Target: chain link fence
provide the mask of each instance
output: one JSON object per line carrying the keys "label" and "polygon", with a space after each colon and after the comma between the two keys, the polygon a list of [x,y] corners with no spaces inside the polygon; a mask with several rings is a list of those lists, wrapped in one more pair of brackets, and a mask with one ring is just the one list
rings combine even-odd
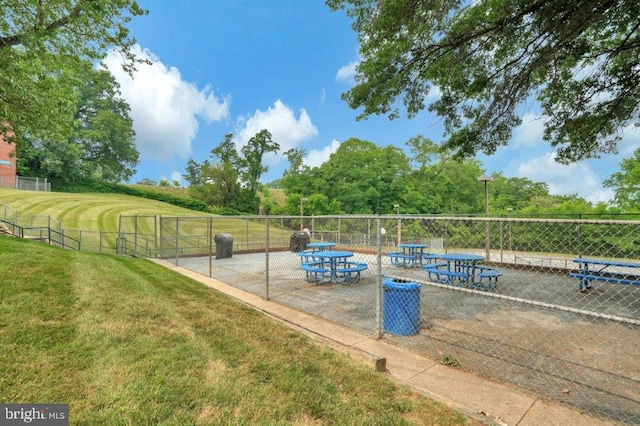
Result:
{"label": "chain link fence", "polygon": [[[633,267],[640,256],[640,222],[632,220],[591,220],[461,217],[333,216],[304,218],[304,230],[300,230],[300,217],[161,218],[161,256],[179,265],[257,295],[372,334],[446,364],[519,386],[544,397],[570,404],[598,416],[633,424],[640,424],[640,268]],[[579,257],[609,262],[606,269],[581,292],[581,279],[570,275],[580,273]],[[218,257],[216,235],[232,235],[232,255]],[[350,253],[338,260],[333,273],[329,260],[311,248]],[[446,269],[445,260],[460,255],[483,261],[459,263],[460,271]],[[479,286],[475,278],[461,279],[473,267],[487,275]],[[412,253],[402,251],[398,243],[423,251]],[[441,273],[428,273],[432,267]]]}
{"label": "chain link fence", "polygon": [[17,189],[35,191],[40,191],[51,192],[51,183],[46,179],[48,178],[26,177],[16,176],[15,187]]}
{"label": "chain link fence", "polygon": [[[118,233],[67,229],[46,216],[21,217],[5,205],[0,207],[3,223],[31,229],[49,228],[51,242],[67,246],[76,240],[80,250],[161,258],[256,295],[380,337],[412,351],[471,372],[522,387],[540,396],[569,404],[595,415],[631,424],[640,424],[640,222],[637,217],[625,216],[626,220],[601,219],[496,217],[356,216],[290,217],[286,216],[190,217],[120,216]],[[585,279],[584,258],[592,262],[591,279]]]}
{"label": "chain link fence", "polygon": [[23,238],[41,241],[60,247],[83,251],[99,253],[116,253],[116,243],[119,232],[111,232],[64,228],[61,222],[48,215],[37,215],[21,214],[6,204],[1,204],[0,209],[0,231],[12,235]]}

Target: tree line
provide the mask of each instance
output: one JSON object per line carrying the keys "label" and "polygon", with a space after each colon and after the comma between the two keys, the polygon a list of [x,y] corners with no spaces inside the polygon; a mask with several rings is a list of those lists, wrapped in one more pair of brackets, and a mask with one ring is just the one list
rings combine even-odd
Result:
{"label": "tree line", "polygon": [[[238,152],[235,148],[233,135],[228,135],[211,153],[210,159],[199,164],[190,158],[183,178],[189,182],[189,196],[214,206],[252,214],[260,213],[269,214],[298,215],[302,211],[306,215],[355,214],[436,214],[475,215],[484,213],[484,182],[477,179],[485,173],[479,160],[471,159],[459,160],[445,148],[422,136],[413,137],[406,143],[410,155],[398,146],[379,146],[372,142],[353,138],[343,142],[322,166],[310,168],[304,164],[305,150],[300,148],[289,149],[284,154],[290,164],[280,179],[265,185],[259,183],[260,176],[269,169],[261,164],[263,154],[278,151],[278,145],[267,130],[262,130]],[[624,160],[621,171],[613,174],[606,184],[618,188],[615,206],[604,203],[593,204],[576,195],[551,195],[547,184],[516,177],[507,178],[501,173],[494,173],[488,183],[490,212],[495,215],[520,214],[530,215],[550,213],[573,215],[593,213],[612,214],[637,210],[628,196],[630,191],[621,189],[622,182],[635,178],[627,171],[632,163],[640,168],[640,161]],[[275,203],[268,195],[270,188],[282,189],[286,195],[285,204]]]}

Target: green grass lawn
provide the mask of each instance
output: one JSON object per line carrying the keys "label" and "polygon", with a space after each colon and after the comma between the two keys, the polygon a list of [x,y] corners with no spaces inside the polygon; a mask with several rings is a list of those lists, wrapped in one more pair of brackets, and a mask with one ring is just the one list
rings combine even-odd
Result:
{"label": "green grass lawn", "polygon": [[0,205],[7,204],[11,210],[17,211],[19,216],[38,215],[50,216],[61,222],[65,228],[93,230],[101,230],[105,232],[117,232],[119,215],[152,215],[175,216],[210,216],[205,213],[197,212],[162,202],[128,195],[103,193],[73,193],[28,191],[8,189],[0,189]]}
{"label": "green grass lawn", "polygon": [[0,403],[69,403],[71,424],[189,425],[193,424],[407,424],[452,425],[468,424],[469,420],[448,408],[398,386],[385,377],[314,341],[203,285],[146,260],[72,251],[0,235]]}
{"label": "green grass lawn", "polygon": [[[19,220],[18,224],[23,226],[30,221],[25,219],[35,215],[43,219],[49,216],[59,222],[67,230],[101,231],[105,233],[102,243],[107,248],[115,248],[117,234],[121,215],[126,216],[185,217],[211,217],[212,215],[179,207],[163,202],[127,195],[103,193],[79,193],[41,192],[5,189],[0,189],[0,218],[5,217],[4,205],[8,206],[6,210],[9,219],[13,219],[15,213],[25,220]],[[233,216],[215,216],[213,234],[222,232],[233,234],[236,241],[263,241],[265,237],[265,225],[263,221],[239,219]],[[207,220],[182,220],[180,232],[191,236],[196,235],[207,236]],[[153,235],[155,226],[156,237],[159,238],[159,222],[155,222],[151,219],[140,219],[136,228],[139,233],[149,236]],[[83,247],[90,251],[97,251],[97,234],[84,234]],[[270,237],[284,241],[288,241],[291,231],[273,226]],[[124,219],[124,232],[133,232],[134,227],[132,219]],[[187,246],[191,240],[187,239],[180,246]],[[38,225],[43,226],[47,221],[40,220]],[[78,239],[78,234],[68,234]]]}

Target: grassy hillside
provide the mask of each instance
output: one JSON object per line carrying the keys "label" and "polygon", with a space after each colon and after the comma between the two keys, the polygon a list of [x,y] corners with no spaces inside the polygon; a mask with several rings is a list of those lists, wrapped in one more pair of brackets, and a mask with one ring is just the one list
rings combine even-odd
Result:
{"label": "grassy hillside", "polygon": [[0,235],[0,398],[0,404],[26,401],[69,403],[71,424],[176,424],[420,424],[465,425],[466,419],[448,408],[396,386],[384,376],[369,370],[207,287],[146,260],[71,251]]}
{"label": "grassy hillside", "polygon": [[[158,201],[121,194],[41,192],[6,189],[0,189],[0,205],[6,204],[20,215],[41,215],[50,216],[61,222],[65,228],[72,228],[110,232],[117,231],[119,215],[152,215],[175,216],[207,216],[207,213],[197,212]],[[0,210],[0,217],[4,211]]]}
{"label": "grassy hillside", "polygon": [[263,200],[268,200],[272,202],[276,206],[284,205],[286,201],[286,195],[282,189],[271,188],[267,188],[263,191],[258,192],[259,197]]}
{"label": "grassy hillside", "polygon": [[165,186],[167,187],[159,186],[155,186],[135,184],[129,185],[124,185],[141,190],[149,191],[153,191],[161,193],[168,194],[178,197],[189,198],[188,188],[183,187]]}

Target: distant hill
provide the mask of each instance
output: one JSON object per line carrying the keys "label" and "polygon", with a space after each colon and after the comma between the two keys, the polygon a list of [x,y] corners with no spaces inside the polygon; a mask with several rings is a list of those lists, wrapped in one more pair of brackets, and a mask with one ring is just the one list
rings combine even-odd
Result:
{"label": "distant hill", "polygon": [[277,206],[284,205],[286,201],[286,196],[285,192],[281,189],[267,188],[265,193],[259,190],[258,194],[261,200],[269,199],[273,204]]}
{"label": "distant hill", "polygon": [[184,187],[166,186],[155,186],[149,185],[132,184],[128,185],[123,185],[145,191],[152,191],[160,193],[167,194],[178,197],[186,198],[190,198],[189,195],[188,188]]}

